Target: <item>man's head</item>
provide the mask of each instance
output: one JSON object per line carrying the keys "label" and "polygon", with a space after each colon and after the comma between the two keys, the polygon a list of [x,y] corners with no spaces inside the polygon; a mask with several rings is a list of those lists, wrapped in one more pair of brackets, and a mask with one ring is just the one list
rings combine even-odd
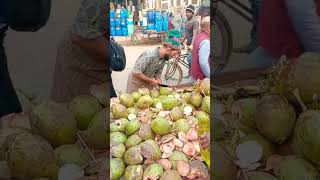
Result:
{"label": "man's head", "polygon": [[207,17],[202,18],[200,25],[201,27],[201,31],[206,32],[210,34],[210,16],[205,16]]}
{"label": "man's head", "polygon": [[165,59],[168,60],[171,58],[173,58],[178,55],[178,54],[180,50],[180,41],[181,35],[179,31],[177,30],[172,30],[168,32],[168,37],[164,43],[163,44],[163,54]]}
{"label": "man's head", "polygon": [[193,5],[189,5],[188,7],[187,5],[186,12],[186,16],[189,20],[190,19],[194,16],[195,10],[195,9]]}

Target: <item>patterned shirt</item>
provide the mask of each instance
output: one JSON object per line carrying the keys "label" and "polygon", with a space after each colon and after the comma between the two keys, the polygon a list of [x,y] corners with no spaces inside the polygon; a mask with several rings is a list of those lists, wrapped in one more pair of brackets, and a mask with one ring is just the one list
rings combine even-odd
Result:
{"label": "patterned shirt", "polygon": [[134,73],[141,73],[150,78],[160,78],[165,64],[166,62],[165,60],[160,58],[159,49],[160,48],[155,48],[157,49],[146,50],[148,51],[143,52],[140,56],[136,61],[134,67],[132,71]]}
{"label": "patterned shirt", "polygon": [[107,0],[83,0],[81,5],[80,10],[79,10],[72,28],[72,33],[86,39],[95,39],[102,36],[106,35],[107,31],[107,20],[108,22],[107,15],[108,15],[107,8]]}

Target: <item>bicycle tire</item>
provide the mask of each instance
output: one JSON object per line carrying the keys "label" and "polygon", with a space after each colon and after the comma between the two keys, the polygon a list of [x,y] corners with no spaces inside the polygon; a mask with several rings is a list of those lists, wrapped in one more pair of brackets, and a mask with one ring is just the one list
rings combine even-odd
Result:
{"label": "bicycle tire", "polygon": [[[174,61],[169,61],[167,64],[167,69],[165,75],[165,77],[164,77],[167,82],[170,79],[172,79],[172,77],[177,70],[178,72],[178,77],[176,81],[175,79],[175,83],[177,84],[170,84],[173,85],[177,85],[181,83],[182,79],[182,75],[183,75],[181,67]],[[168,73],[171,72],[171,74]]]}
{"label": "bicycle tire", "polygon": [[213,20],[216,24],[217,27],[221,33],[222,43],[222,51],[220,56],[217,56],[213,55],[214,60],[212,61],[217,62],[217,66],[213,68],[215,68],[213,72],[216,73],[216,72],[220,72],[225,68],[229,61],[230,56],[231,56],[233,45],[233,39],[232,30],[230,25],[228,21],[221,11],[218,8],[215,13],[214,20]]}

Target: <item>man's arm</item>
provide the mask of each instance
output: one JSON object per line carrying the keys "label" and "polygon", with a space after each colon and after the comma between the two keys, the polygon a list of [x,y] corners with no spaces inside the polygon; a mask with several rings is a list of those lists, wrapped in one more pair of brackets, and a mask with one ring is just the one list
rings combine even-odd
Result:
{"label": "man's arm", "polygon": [[107,49],[107,48],[109,44],[108,40],[103,36],[99,37],[95,39],[85,39],[80,36],[76,35],[73,35],[72,38],[72,42],[77,45],[86,52],[94,59],[101,61],[106,61],[109,57],[109,53]]}
{"label": "man's arm", "polygon": [[192,41],[191,45],[193,45],[194,41],[196,38],[198,34],[199,30],[199,23],[196,19],[193,24],[193,34]]}
{"label": "man's arm", "polygon": [[320,52],[320,19],[315,7],[316,7],[314,0],[286,0],[286,3],[288,15],[293,25],[295,30],[300,38],[301,41],[304,47],[305,51]]}
{"label": "man's arm", "polygon": [[210,78],[210,67],[208,59],[209,59],[210,53],[210,42],[209,40],[205,40],[200,44],[199,55],[199,61],[202,72],[204,73],[206,78]]}

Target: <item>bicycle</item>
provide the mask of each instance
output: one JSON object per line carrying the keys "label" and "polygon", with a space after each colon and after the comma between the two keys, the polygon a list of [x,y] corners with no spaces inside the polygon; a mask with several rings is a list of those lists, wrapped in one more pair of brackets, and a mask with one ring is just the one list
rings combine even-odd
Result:
{"label": "bicycle", "polygon": [[[167,84],[173,85],[177,85],[181,83],[183,77],[183,73],[182,69],[180,65],[181,65],[187,69],[188,71],[189,69],[189,65],[187,61],[187,59],[188,53],[186,52],[182,53],[180,53],[179,57],[171,59],[166,63],[166,68],[164,76],[164,78]],[[183,50],[185,50],[184,48]],[[173,81],[170,81],[171,80]]]}
{"label": "bicycle", "polygon": [[226,17],[221,11],[218,7],[220,3],[221,3],[236,13],[249,22],[253,24],[252,14],[253,14],[252,10],[239,0],[213,0],[213,19],[212,23],[213,31],[213,38],[218,38],[213,40],[214,44],[213,45],[213,57],[214,61],[213,72],[221,72],[229,62],[230,57],[232,53],[233,45],[233,34],[231,26]]}

